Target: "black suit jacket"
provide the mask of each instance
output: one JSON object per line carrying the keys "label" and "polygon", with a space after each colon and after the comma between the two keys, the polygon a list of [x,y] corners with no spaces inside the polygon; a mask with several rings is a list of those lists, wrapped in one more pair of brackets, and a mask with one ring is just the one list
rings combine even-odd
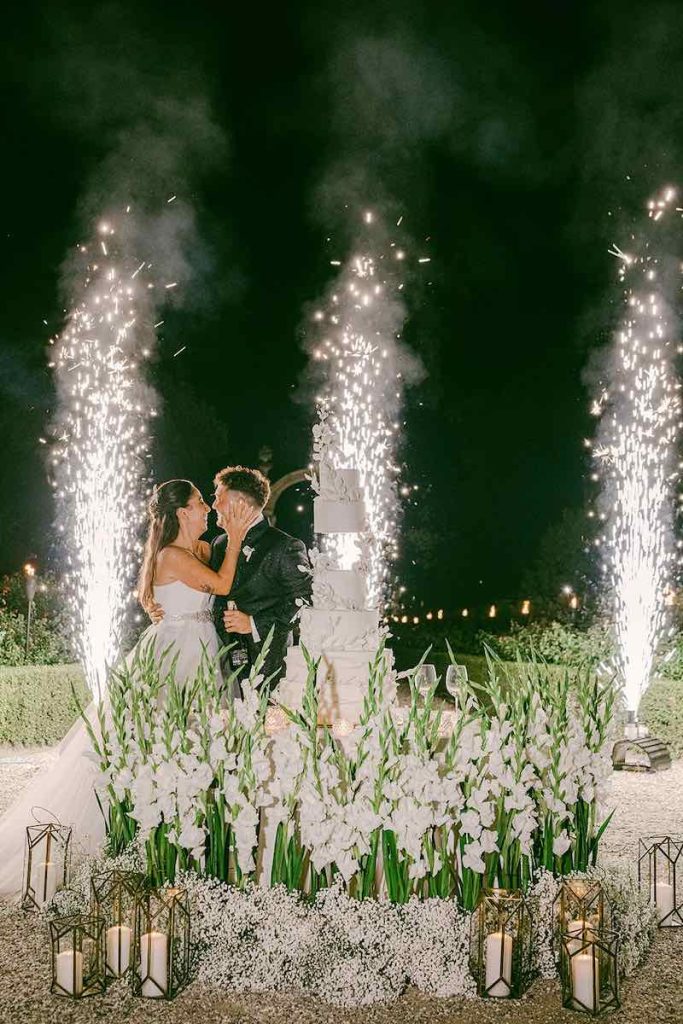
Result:
{"label": "black suit jacket", "polygon": [[[214,604],[214,615],[216,627],[222,642],[226,644],[236,641],[246,652],[248,663],[253,664],[272,627],[274,631],[263,669],[264,677],[277,672],[273,685],[282,677],[287,646],[292,643],[293,624],[298,610],[297,599],[310,600],[311,576],[299,570],[300,565],[311,567],[304,542],[270,526],[265,520],[256,524],[247,534],[243,542],[231,591],[226,597],[216,597]],[[252,617],[260,640],[256,643],[251,634],[228,634],[224,628],[223,617],[228,601],[234,602],[236,608]],[[219,569],[226,552],[227,536],[223,533],[212,542],[210,565],[215,571]],[[249,559],[245,554],[245,547],[253,549]]]}

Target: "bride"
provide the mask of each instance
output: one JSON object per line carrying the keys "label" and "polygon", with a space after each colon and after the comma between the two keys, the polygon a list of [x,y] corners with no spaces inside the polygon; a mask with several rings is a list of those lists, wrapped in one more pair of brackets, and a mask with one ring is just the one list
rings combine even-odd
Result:
{"label": "bride", "polygon": [[[241,498],[230,503],[222,522],[230,540],[223,563],[216,573],[208,567],[209,545],[199,539],[206,530],[209,507],[194,484],[186,480],[171,480],[156,486],[149,507],[149,524],[138,589],[139,601],[145,609],[153,601],[164,609],[164,619],[146,629],[126,660],[131,665],[140,646],[152,647],[158,659],[171,647],[171,659],[176,657],[175,676],[179,682],[192,678],[206,656],[217,664],[219,642],[212,618],[213,595],[227,595],[231,589],[241,545],[254,517],[254,508]],[[97,774],[85,723],[79,717],[60,744],[56,758],[29,785],[0,819],[0,895],[16,894],[21,887],[26,825],[45,818],[44,812],[73,828],[73,840],[95,853],[104,839],[104,821],[95,796],[94,784]],[[94,717],[95,709],[92,704],[86,713]],[[33,810],[38,808],[43,816],[33,817]]]}

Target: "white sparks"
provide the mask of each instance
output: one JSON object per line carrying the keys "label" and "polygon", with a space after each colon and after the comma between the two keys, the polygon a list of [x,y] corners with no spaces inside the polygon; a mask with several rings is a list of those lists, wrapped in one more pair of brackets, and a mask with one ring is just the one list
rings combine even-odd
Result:
{"label": "white sparks", "polygon": [[[53,447],[54,482],[58,501],[58,528],[68,539],[67,561],[73,635],[94,698],[102,699],[108,669],[118,658],[133,574],[137,567],[136,540],[143,513],[143,478],[139,466],[147,451],[146,410],[150,402],[137,371],[134,355],[147,339],[135,311],[146,302],[144,286],[130,286],[134,277],[127,268],[128,259],[111,244],[107,258],[97,265],[83,263],[80,299],[69,314],[66,327],[56,341],[54,366],[59,400]],[[103,223],[99,231],[113,236],[114,229]]]}
{"label": "white sparks", "polygon": [[[329,367],[323,393],[319,400],[326,429],[331,430],[335,440],[329,452],[336,469],[358,469],[366,509],[367,527],[358,544],[354,534],[329,535],[325,544],[341,568],[350,568],[361,555],[367,567],[368,594],[371,605],[383,608],[387,595],[390,563],[397,558],[397,485],[393,468],[395,464],[396,427],[402,391],[387,385],[398,378],[398,333],[405,313],[397,292],[403,287],[394,276],[384,279],[384,273],[396,275],[398,269],[381,256],[353,255],[346,263],[329,299],[325,316],[315,318],[325,332],[312,348],[313,358]],[[333,266],[340,266],[342,261],[331,261]]]}
{"label": "white sparks", "polygon": [[[618,666],[628,707],[637,712],[640,696],[649,682],[656,646],[662,634],[668,578],[672,563],[673,539],[673,483],[677,477],[676,445],[679,435],[681,406],[674,366],[676,349],[674,325],[669,322],[664,296],[656,290],[658,261],[646,241],[638,256],[626,257],[616,245],[613,252],[623,260],[619,275],[625,286],[625,318],[616,337],[611,389],[602,393],[596,409],[602,417],[595,457],[604,469],[605,485],[602,499],[607,528],[605,537],[607,573],[614,595]],[[649,203],[649,215],[656,223],[674,194],[669,189],[663,201]]]}

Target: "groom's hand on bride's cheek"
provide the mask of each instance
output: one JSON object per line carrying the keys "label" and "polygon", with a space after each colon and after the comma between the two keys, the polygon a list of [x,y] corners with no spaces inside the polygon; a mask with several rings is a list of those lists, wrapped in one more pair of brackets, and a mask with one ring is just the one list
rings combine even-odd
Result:
{"label": "groom's hand on bride's cheek", "polygon": [[239,634],[250,634],[252,631],[251,617],[245,613],[237,610],[228,610],[224,612],[224,624],[226,631]]}
{"label": "groom's hand on bride's cheek", "polygon": [[151,601],[146,610],[148,615],[154,625],[160,624],[164,617],[164,611],[160,604]]}

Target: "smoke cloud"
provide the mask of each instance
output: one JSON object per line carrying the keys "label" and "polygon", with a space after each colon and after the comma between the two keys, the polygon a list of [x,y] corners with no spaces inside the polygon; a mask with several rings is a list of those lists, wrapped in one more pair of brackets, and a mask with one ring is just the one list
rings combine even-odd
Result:
{"label": "smoke cloud", "polygon": [[[96,221],[129,207],[127,247],[140,259],[153,263],[154,277],[178,283],[172,298],[173,304],[206,302],[206,293],[198,287],[210,267],[210,255],[199,234],[196,187],[204,175],[228,158],[228,141],[211,108],[212,83],[189,46],[164,36],[164,21],[145,25],[142,11],[134,20],[122,5],[106,4],[72,18],[49,14],[50,36],[48,52],[34,69],[30,81],[44,104],[46,88],[50,90],[50,110],[64,131],[72,134],[89,155],[89,167],[77,212],[81,233],[88,238]],[[64,285],[68,294],[71,286],[72,262],[65,264]]]}

